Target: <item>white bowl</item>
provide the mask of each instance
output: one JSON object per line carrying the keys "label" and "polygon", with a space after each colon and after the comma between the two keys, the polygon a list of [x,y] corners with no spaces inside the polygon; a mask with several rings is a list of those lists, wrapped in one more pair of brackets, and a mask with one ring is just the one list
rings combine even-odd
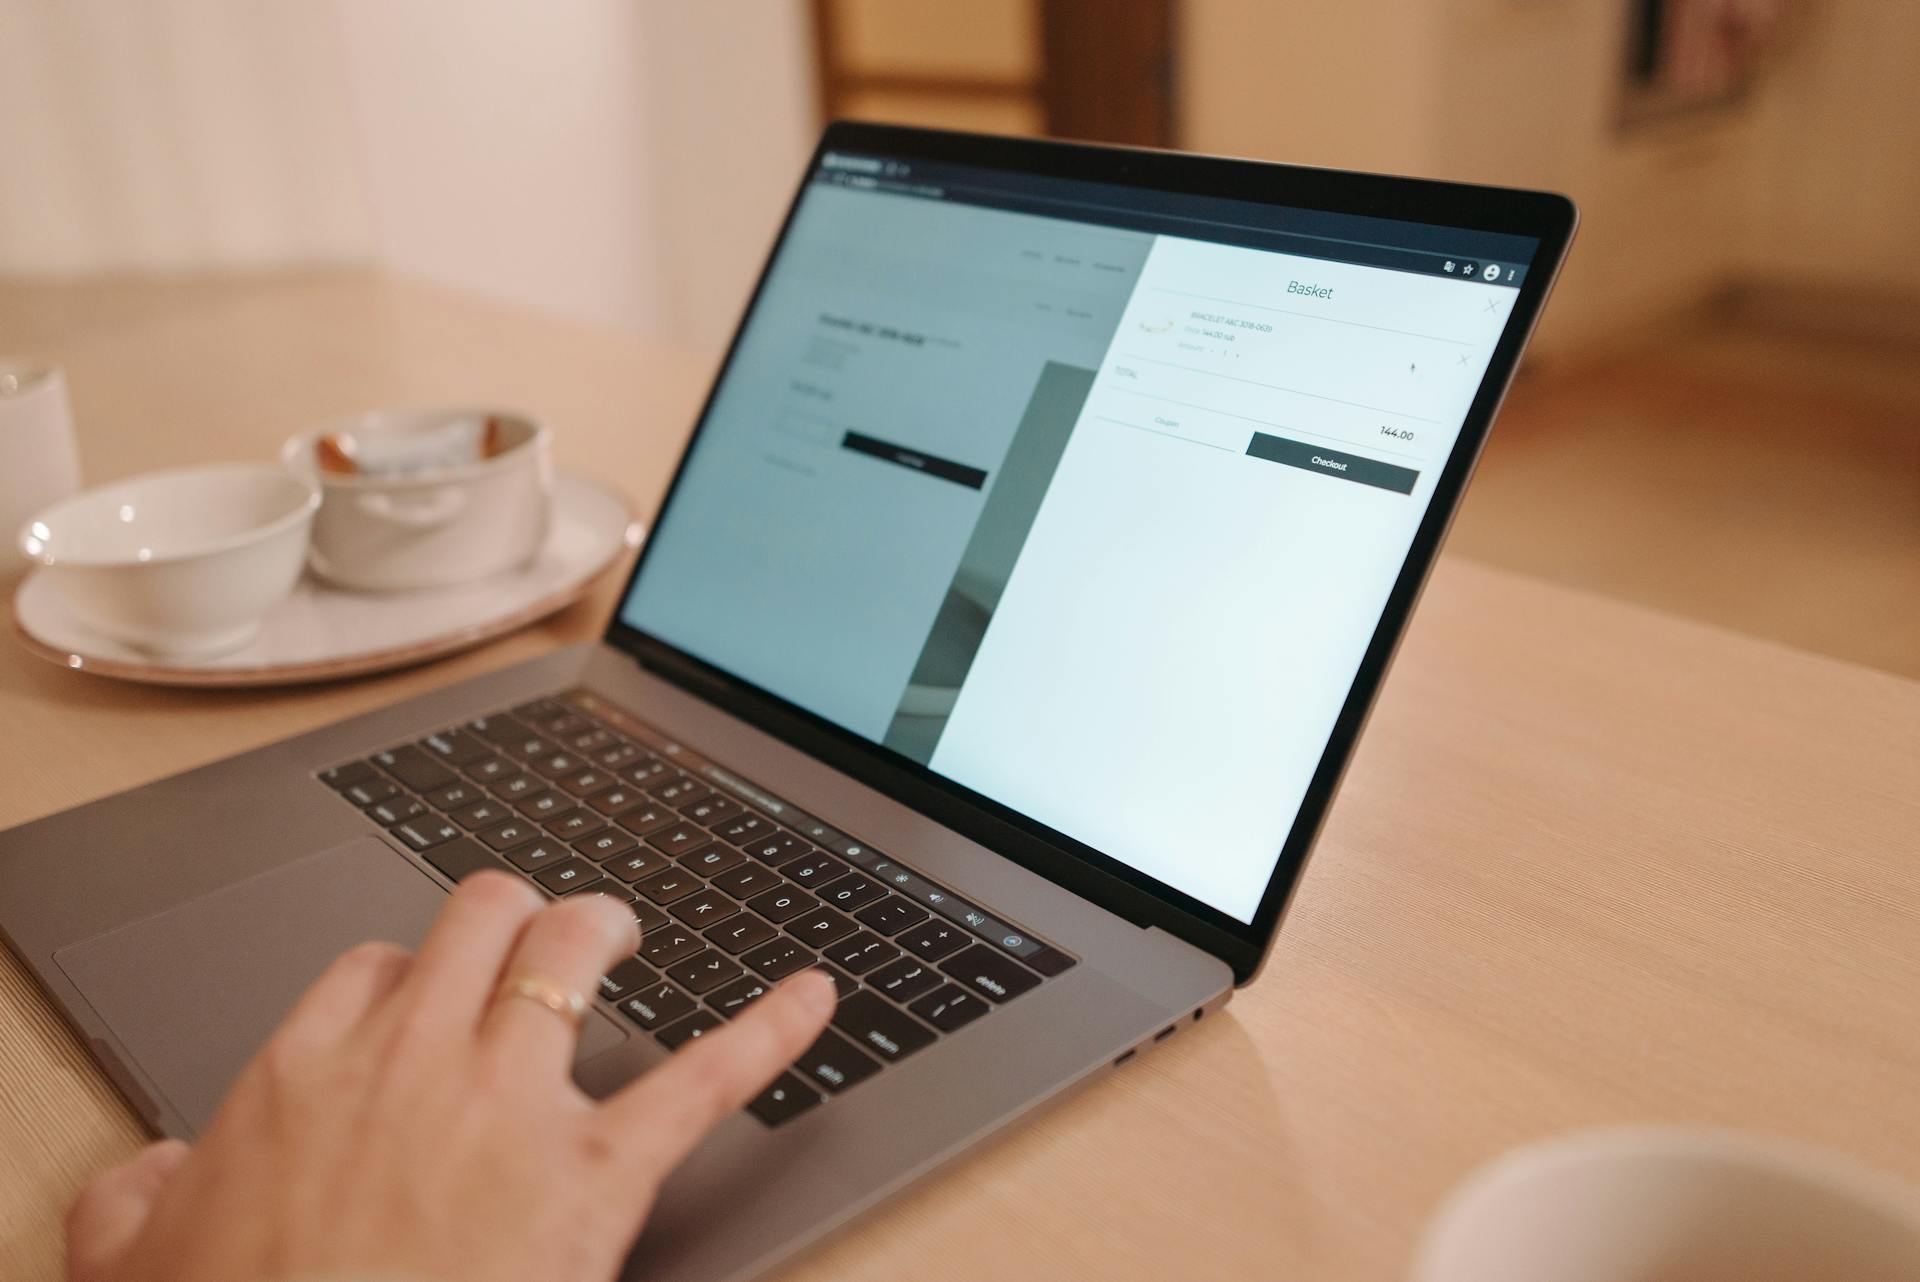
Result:
{"label": "white bowl", "polygon": [[[544,545],[550,521],[552,478],[549,429],[524,413],[485,409],[432,409],[372,412],[293,437],[283,447],[282,462],[319,487],[324,497],[313,531],[310,559],[315,574],[344,588],[379,591],[420,589],[473,581],[525,565]],[[435,432],[454,423],[502,422],[512,436],[511,446],[493,458],[395,475],[342,475],[321,471],[316,462],[316,441],[332,433],[366,440]]]}
{"label": "white bowl", "polygon": [[59,502],[28,521],[19,533],[19,548],[49,576],[81,621],[105,635],[158,655],[191,658],[223,653],[250,642],[267,612],[287,595],[300,575],[320,494],[310,483],[270,464],[227,464],[160,471],[99,487]]}
{"label": "white bowl", "polygon": [[1448,1200],[1423,1239],[1412,1276],[1422,1282],[1920,1282],[1920,1192],[1834,1154],[1740,1133],[1690,1128],[1644,1127],[1573,1135],[1519,1149],[1482,1169]]}

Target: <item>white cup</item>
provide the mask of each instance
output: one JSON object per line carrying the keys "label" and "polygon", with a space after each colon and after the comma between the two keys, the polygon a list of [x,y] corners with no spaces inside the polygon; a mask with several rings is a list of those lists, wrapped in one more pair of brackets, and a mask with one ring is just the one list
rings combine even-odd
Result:
{"label": "white cup", "polygon": [[22,359],[0,358],[0,537],[0,577],[7,577],[27,566],[28,560],[11,536],[32,515],[75,492],[81,483],[77,447],[65,380],[59,368]]}
{"label": "white cup", "polygon": [[[319,486],[324,498],[313,528],[309,563],[316,574],[343,587],[364,590],[414,590],[479,579],[520,566],[536,555],[544,544],[550,519],[551,475],[549,432],[526,415],[502,411],[450,409],[411,411],[376,411],[291,438],[281,454],[289,469]],[[320,469],[315,451],[322,436],[342,435],[360,438],[435,433],[454,423],[497,421],[507,434],[508,447],[494,457],[431,470],[388,475],[342,475]]]}
{"label": "white cup", "polygon": [[1477,1172],[1442,1207],[1419,1246],[1413,1282],[1920,1282],[1920,1192],[1829,1153],[1730,1132],[1650,1127],[1576,1135],[1517,1150]]}

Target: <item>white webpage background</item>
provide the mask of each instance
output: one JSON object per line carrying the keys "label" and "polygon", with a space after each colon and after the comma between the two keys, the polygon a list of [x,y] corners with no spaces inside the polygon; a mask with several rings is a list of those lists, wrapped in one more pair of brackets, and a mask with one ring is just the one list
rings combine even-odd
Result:
{"label": "white webpage background", "polygon": [[[1156,239],[1056,475],[930,764],[932,768],[1245,922],[1253,915],[1515,295],[1503,288],[1164,237]],[[1254,430],[1419,469],[1411,496],[1244,455]],[[1290,280],[1332,291],[1330,298],[1287,293]],[[1235,317],[1243,327],[1195,318]]]}

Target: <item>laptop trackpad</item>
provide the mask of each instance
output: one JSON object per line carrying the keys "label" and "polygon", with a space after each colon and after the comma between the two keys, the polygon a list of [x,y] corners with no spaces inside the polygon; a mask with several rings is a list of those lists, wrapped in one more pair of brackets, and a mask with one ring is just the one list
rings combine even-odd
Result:
{"label": "laptop trackpad", "polygon": [[[196,1133],[207,1126],[228,1086],[303,992],[333,958],[358,942],[377,938],[416,948],[444,900],[446,891],[377,838],[366,837],[274,869],[161,913],[57,951],[53,958],[119,1040],[127,1054]],[[624,1041],[625,1032],[595,1009],[583,1028],[580,1062]]]}

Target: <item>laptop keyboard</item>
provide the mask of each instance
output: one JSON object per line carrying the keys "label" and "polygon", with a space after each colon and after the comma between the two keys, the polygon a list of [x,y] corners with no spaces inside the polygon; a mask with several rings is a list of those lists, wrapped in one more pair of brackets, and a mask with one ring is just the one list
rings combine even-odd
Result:
{"label": "laptop keyboard", "polygon": [[764,1124],[776,1127],[960,1029],[1074,965],[1073,957],[960,898],[896,860],[767,793],[584,690],[522,704],[322,772],[318,777],[377,826],[453,882],[489,867],[516,872],[552,896],[601,893],[630,907],[643,932],[641,948],[602,979],[600,997],[670,1049],[723,1024],[782,979],[811,966],[826,971],[841,993],[834,1024],[748,1108]]}

